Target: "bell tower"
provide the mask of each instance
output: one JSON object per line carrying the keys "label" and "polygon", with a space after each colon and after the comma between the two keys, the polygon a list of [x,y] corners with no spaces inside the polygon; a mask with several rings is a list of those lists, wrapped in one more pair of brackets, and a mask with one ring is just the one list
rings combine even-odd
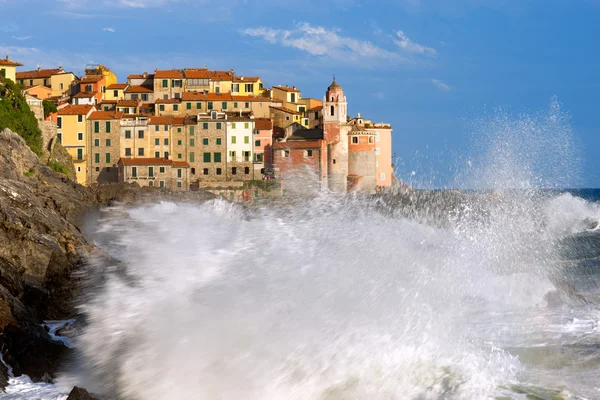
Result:
{"label": "bell tower", "polygon": [[347,102],[342,88],[336,81],[334,76],[333,83],[328,88],[323,103],[324,140],[325,139],[327,143],[335,143],[339,141],[340,131],[341,125],[347,123]]}
{"label": "bell tower", "polygon": [[342,87],[337,83],[334,76],[333,82],[327,89],[323,103],[323,128],[324,140],[327,145],[327,179],[328,187],[331,191],[344,194],[347,190],[348,167],[347,102]]}

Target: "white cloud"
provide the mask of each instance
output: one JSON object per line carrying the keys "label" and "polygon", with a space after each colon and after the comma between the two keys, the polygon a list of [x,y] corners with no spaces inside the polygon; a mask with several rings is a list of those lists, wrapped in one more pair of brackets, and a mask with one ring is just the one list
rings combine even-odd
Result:
{"label": "white cloud", "polygon": [[12,36],[13,39],[21,41],[27,40],[32,38],[32,36]]}
{"label": "white cloud", "polygon": [[104,28],[101,30],[108,32],[114,33],[115,31],[115,29],[110,27],[106,27],[108,28]]}
{"label": "white cloud", "polygon": [[439,89],[440,91],[447,92],[451,90],[451,87],[443,82],[437,79],[431,79],[431,83]]}
{"label": "white cloud", "polygon": [[410,53],[424,54],[426,55],[435,56],[437,53],[435,49],[421,45],[412,41],[401,31],[397,31],[395,35],[399,38],[393,42],[401,49]]}
{"label": "white cloud", "polygon": [[[359,63],[366,66],[372,66],[383,61],[393,62],[397,63],[410,61],[405,54],[413,55],[420,52],[414,51],[414,46],[419,46],[411,42],[412,46],[405,46],[406,48],[395,49],[391,51],[367,41],[353,38],[342,35],[339,29],[331,29],[318,26],[313,26],[308,23],[300,23],[292,30],[275,29],[268,27],[249,28],[242,31],[244,35],[261,38],[271,44],[279,44],[285,47],[295,48],[314,56],[334,59],[340,61]],[[428,49],[420,53],[432,53]]]}
{"label": "white cloud", "polygon": [[371,94],[371,95],[378,100],[384,100],[388,97],[383,92],[379,91],[377,92]]}

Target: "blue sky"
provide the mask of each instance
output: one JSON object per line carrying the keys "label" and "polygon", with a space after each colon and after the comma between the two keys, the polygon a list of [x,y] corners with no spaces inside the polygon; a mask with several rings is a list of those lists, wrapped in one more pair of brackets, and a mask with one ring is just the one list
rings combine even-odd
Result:
{"label": "blue sky", "polygon": [[571,182],[577,186],[600,187],[600,157],[595,156],[600,143],[600,54],[597,39],[600,35],[600,0],[386,0],[272,1],[230,0],[213,1],[159,0],[0,0],[4,24],[0,28],[0,55],[8,54],[32,68],[61,65],[80,74],[86,63],[102,63],[114,70],[123,82],[128,74],[158,69],[208,66],[213,69],[236,69],[237,74],[260,75],[267,85],[290,84],[301,88],[303,96],[321,98],[334,73],[348,96],[349,113],[392,124],[399,177],[419,186],[453,186],[455,174],[465,168],[463,161],[471,155],[472,122],[499,106],[515,115],[547,109],[554,95],[569,114],[583,161],[581,178]]}

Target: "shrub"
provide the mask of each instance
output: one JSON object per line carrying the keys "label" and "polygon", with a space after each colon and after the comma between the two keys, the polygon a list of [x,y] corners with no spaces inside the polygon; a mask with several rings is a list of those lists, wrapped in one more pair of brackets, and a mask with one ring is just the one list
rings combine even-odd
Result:
{"label": "shrub", "polygon": [[52,102],[47,100],[43,100],[44,117],[46,118],[51,114],[49,113],[57,112],[57,106]]}
{"label": "shrub", "polygon": [[68,176],[69,175],[69,171],[67,167],[55,160],[51,160],[48,162],[48,166],[55,171],[59,173],[61,173]]}

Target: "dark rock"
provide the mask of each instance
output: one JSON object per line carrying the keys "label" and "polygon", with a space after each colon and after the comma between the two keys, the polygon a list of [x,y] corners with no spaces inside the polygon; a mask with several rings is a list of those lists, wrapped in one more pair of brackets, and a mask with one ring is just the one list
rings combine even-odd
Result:
{"label": "dark rock", "polygon": [[79,387],[75,386],[67,398],[67,400],[96,400],[98,399],[92,396],[91,396],[87,390]]}

